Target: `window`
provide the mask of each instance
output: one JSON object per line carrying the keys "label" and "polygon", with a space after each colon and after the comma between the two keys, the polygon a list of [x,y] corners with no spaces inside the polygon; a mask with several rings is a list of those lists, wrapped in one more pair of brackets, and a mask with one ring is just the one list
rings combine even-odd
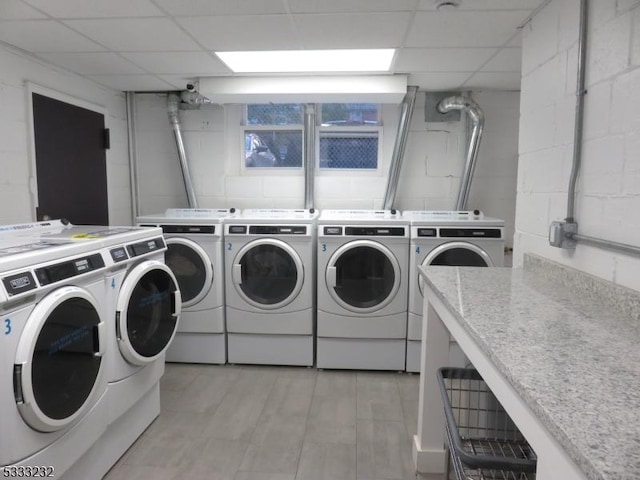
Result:
{"label": "window", "polygon": [[252,104],[247,106],[246,111],[244,133],[245,168],[269,168],[274,167],[301,168],[303,163],[303,104]]}
{"label": "window", "polygon": [[344,170],[348,169],[363,170],[374,170],[378,169],[379,141],[381,126],[378,104],[323,104],[320,109],[319,150],[319,165],[320,169]]}
{"label": "window", "polygon": [[[318,165],[321,170],[377,170],[379,163],[381,131],[380,109],[378,104],[362,104],[337,103],[318,105],[316,109],[318,129],[317,144]],[[245,108],[244,143],[244,166],[248,169],[279,167],[301,169],[303,165],[303,124],[304,104],[249,104]]]}

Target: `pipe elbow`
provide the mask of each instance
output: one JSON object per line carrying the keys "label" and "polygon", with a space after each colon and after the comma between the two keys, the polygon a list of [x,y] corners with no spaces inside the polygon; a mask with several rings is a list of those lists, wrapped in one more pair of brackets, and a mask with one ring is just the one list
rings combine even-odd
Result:
{"label": "pipe elbow", "polygon": [[473,121],[475,123],[481,125],[484,123],[484,115],[481,108],[479,106],[473,99],[463,96],[451,96],[445,98],[438,103],[437,108],[439,112],[443,114],[453,110],[461,110],[467,112]]}

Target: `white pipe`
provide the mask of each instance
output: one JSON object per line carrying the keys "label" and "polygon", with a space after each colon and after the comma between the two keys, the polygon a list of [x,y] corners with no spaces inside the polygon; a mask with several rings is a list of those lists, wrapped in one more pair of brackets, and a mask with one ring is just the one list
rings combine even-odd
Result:
{"label": "white pipe", "polygon": [[466,210],[466,206],[476,164],[479,147],[484,125],[484,115],[478,104],[470,98],[462,96],[452,96],[444,99],[438,103],[437,108],[439,112],[444,114],[452,110],[460,110],[466,112],[473,124],[469,145],[466,156],[465,166],[461,180],[459,193],[456,201],[455,210],[462,211]]}
{"label": "white pipe", "polygon": [[131,198],[132,218],[132,224],[135,224],[136,219],[140,211],[140,201],[137,168],[137,161],[136,126],[136,119],[135,115],[136,107],[136,97],[134,92],[126,92],[127,125],[128,131],[128,146],[130,173]]}

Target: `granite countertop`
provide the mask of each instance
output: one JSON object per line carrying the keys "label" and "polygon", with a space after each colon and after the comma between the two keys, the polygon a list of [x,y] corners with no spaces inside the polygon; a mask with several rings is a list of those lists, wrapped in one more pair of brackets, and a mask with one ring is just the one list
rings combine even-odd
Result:
{"label": "granite countertop", "polygon": [[537,272],[503,268],[453,267],[421,267],[426,283],[445,304],[475,341],[581,469],[589,479],[640,479],[640,320],[603,297],[571,287],[565,282]]}

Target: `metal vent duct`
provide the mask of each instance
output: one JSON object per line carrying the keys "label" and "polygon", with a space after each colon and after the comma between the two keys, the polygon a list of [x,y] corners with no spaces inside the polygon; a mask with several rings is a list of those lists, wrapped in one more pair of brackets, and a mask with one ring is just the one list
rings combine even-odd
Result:
{"label": "metal vent duct", "polygon": [[[169,93],[167,101],[167,108],[169,120],[173,130],[176,144],[186,192],[188,201],[188,208],[197,208],[198,206],[194,188],[190,172],[184,145],[179,117],[179,105],[181,98],[177,93]],[[190,94],[191,92],[184,92]]]}
{"label": "metal vent duct", "polygon": [[469,97],[459,96],[453,96],[443,99],[437,106],[439,112],[446,113],[452,110],[460,110],[466,112],[473,124],[466,156],[465,165],[461,180],[460,188],[456,202],[455,209],[459,211],[466,210],[466,206],[477,159],[479,147],[484,125],[484,115],[478,104]]}
{"label": "metal vent duct", "polygon": [[383,209],[392,209],[395,200],[398,183],[410,124],[413,113],[418,87],[416,86],[408,86],[406,95],[403,100],[401,108],[402,108],[393,152],[389,172],[383,205]]}

